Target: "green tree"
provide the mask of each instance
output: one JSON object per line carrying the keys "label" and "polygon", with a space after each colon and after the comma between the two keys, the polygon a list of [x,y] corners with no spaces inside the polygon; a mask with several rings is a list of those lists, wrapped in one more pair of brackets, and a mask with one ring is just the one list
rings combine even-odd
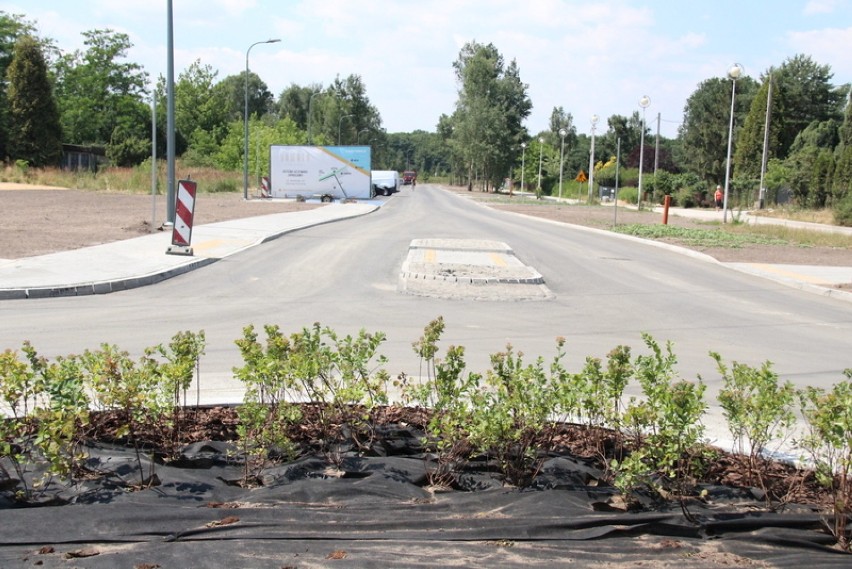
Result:
{"label": "green tree", "polygon": [[[682,141],[682,158],[684,167],[709,183],[720,183],[724,180],[731,106],[732,85],[729,79],[714,78],[703,81],[686,102],[683,123],[680,128],[680,137]],[[753,79],[743,77],[736,81],[736,92],[734,112],[734,140],[737,140],[738,131],[744,121],[746,110],[750,108],[753,95],[757,88]]]}
{"label": "green tree", "polygon": [[797,136],[814,121],[822,122],[831,119],[842,121],[842,106],[844,90],[833,87],[830,82],[833,76],[829,65],[817,65],[809,56],[799,54],[786,60],[778,69],[777,78],[778,83],[777,108],[773,102],[774,119],[779,123],[779,143],[777,155],[782,158],[787,157]]}
{"label": "green tree", "polygon": [[62,150],[62,133],[57,106],[53,96],[45,62],[39,43],[32,36],[24,35],[19,37],[15,45],[14,56],[7,70],[9,115],[8,120],[8,148],[10,156],[16,160],[24,160],[31,165],[39,167],[58,164]]}
{"label": "green tree", "polygon": [[460,88],[455,112],[452,119],[453,129],[452,144],[464,163],[468,185],[472,186],[475,177],[494,184],[509,172],[509,167],[517,160],[517,146],[527,138],[521,124],[533,108],[527,93],[527,86],[521,82],[518,66],[514,60],[505,71],[503,58],[493,44],[484,45],[472,42],[465,45],[453,65]]}
{"label": "green tree", "polygon": [[[245,114],[246,94],[246,75],[244,71],[240,74],[227,76],[213,87],[213,93],[217,101],[224,102],[227,117],[226,121],[242,120]],[[256,74],[250,71],[248,75],[248,105],[249,115],[263,116],[276,111],[273,95],[264,81]]]}
{"label": "green tree", "polygon": [[342,145],[355,144],[357,140],[357,133],[365,128],[375,132],[380,131],[382,122],[380,114],[376,107],[372,105],[366,93],[366,88],[361,77],[353,74],[343,79],[337,76],[328,89],[326,96],[319,96],[314,99],[312,123],[312,136],[325,135],[326,139],[336,143],[339,137]]}
{"label": "green tree", "polygon": [[7,157],[8,129],[7,70],[12,61],[16,42],[18,37],[25,34],[35,36],[35,28],[33,24],[25,20],[23,15],[15,14],[9,14],[0,10],[0,159]]}
{"label": "green tree", "polygon": [[849,188],[852,188],[852,100],[847,99],[843,123],[839,130],[839,135],[840,141],[835,151],[835,170],[832,182],[832,199],[834,203],[840,203],[847,197],[852,195]]}
{"label": "green tree", "polygon": [[217,72],[209,65],[204,65],[198,59],[180,74],[175,86],[175,127],[188,142],[187,157],[196,163],[209,164],[211,158],[216,152],[228,129],[228,101],[226,91],[215,89]]}
{"label": "green tree", "polygon": [[753,99],[747,116],[745,117],[743,126],[738,135],[734,160],[735,168],[734,173],[737,177],[744,178],[759,179],[763,157],[767,106],[770,105],[770,114],[769,135],[767,149],[767,159],[777,158],[777,151],[779,146],[780,124],[778,120],[772,120],[772,116],[775,112],[774,103],[769,99],[770,81],[774,82],[772,87],[773,93],[777,93],[777,80],[770,70],[768,75],[764,77],[763,82]]}
{"label": "green tree", "polygon": [[804,207],[823,207],[827,205],[834,168],[834,150],[839,141],[838,125],[833,119],[822,122],[814,122],[799,134],[791,147],[789,156],[785,161],[790,171],[787,181],[798,204]]}
{"label": "green tree", "polygon": [[303,130],[308,131],[308,112],[311,107],[311,98],[313,95],[315,103],[317,98],[322,96],[322,86],[317,84],[308,86],[300,86],[294,83],[282,91],[278,99],[277,106],[278,113],[280,117],[289,117]]}
{"label": "green tree", "polygon": [[83,32],[85,49],[61,56],[56,65],[56,97],[60,112],[65,142],[77,144],[91,144],[107,146],[129,134],[138,137],[149,128],[149,113],[143,99],[146,95],[147,74],[138,64],[123,61],[132,45],[127,34],[106,29]]}

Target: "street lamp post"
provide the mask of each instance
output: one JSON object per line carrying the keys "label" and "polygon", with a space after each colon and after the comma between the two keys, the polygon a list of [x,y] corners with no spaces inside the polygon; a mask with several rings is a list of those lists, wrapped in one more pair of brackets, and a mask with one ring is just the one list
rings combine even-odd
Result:
{"label": "street lamp post", "polygon": [[360,134],[365,132],[369,132],[369,128],[365,128],[358,131],[358,132],[356,136],[356,144],[360,144]]}
{"label": "street lamp post", "polygon": [[588,195],[588,202],[591,203],[592,199],[593,184],[594,178],[594,168],[595,146],[595,135],[596,125],[599,119],[597,114],[591,116],[591,143],[590,152],[589,173],[588,180],[589,184]]}
{"label": "street lamp post", "polygon": [[558,132],[561,138],[560,163],[559,189],[559,198],[562,199],[563,177],[564,151],[564,140],[567,133],[566,128],[560,128]]}
{"label": "street lamp post", "polygon": [[345,115],[342,115],[339,119],[338,139],[337,143],[339,147],[341,143],[341,132],[342,120],[345,118],[352,117],[355,115],[353,114],[349,114]]}
{"label": "street lamp post", "polygon": [[527,146],[526,142],[521,142],[522,154],[522,159],[521,178],[522,176],[521,185],[521,192],[525,191],[524,190],[525,168],[525,150]]}
{"label": "street lamp post", "polygon": [[645,117],[646,108],[650,105],[650,98],[646,95],[639,99],[639,104],[642,109],[641,134],[640,143],[639,173],[638,186],[637,209],[641,209],[641,203],[643,195],[643,188],[642,184],[643,176],[644,154]]}
{"label": "street lamp post", "polygon": [[250,45],[246,52],[245,86],[244,111],[244,186],[243,190],[245,200],[248,200],[248,160],[249,138],[249,129],[248,125],[249,119],[248,89],[249,69],[249,56],[251,49],[255,46],[260,44],[277,43],[281,41],[280,39],[269,39],[264,41],[256,42]]}
{"label": "street lamp post", "polygon": [[540,145],[540,156],[538,174],[537,186],[536,193],[536,197],[540,199],[542,190],[541,186],[542,168],[543,148],[544,138],[540,136],[538,140]]}
{"label": "street lamp post", "polygon": [[322,91],[317,91],[310,96],[309,101],[308,116],[307,120],[308,126],[308,145],[312,145],[312,105],[314,97],[322,94]]}
{"label": "street lamp post", "polygon": [[727,151],[727,156],[725,164],[725,178],[723,208],[723,223],[727,222],[728,201],[731,164],[730,165],[731,157],[735,98],[736,80],[741,76],[744,71],[743,65],[735,63],[728,69],[728,76],[732,81],[732,89],[730,118]]}

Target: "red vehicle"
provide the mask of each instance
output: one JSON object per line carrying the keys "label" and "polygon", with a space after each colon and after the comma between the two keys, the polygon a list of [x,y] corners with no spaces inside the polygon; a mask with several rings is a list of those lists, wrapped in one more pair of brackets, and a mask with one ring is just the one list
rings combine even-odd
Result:
{"label": "red vehicle", "polygon": [[411,185],[415,183],[417,175],[417,172],[413,170],[407,170],[403,172],[403,185]]}

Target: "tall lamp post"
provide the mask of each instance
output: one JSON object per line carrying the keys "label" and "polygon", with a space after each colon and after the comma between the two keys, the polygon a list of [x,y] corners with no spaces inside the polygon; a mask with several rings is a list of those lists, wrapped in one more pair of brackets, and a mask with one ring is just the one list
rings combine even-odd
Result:
{"label": "tall lamp post", "polygon": [[521,178],[522,176],[521,185],[521,192],[525,191],[524,190],[525,166],[525,150],[527,146],[526,142],[521,142],[522,154],[522,159]]}
{"label": "tall lamp post", "polygon": [[731,159],[732,141],[734,117],[734,112],[736,81],[744,71],[744,67],[738,63],[734,63],[729,69],[727,75],[732,81],[731,109],[730,116],[727,151],[727,156],[725,164],[725,179],[723,209],[723,223],[727,222],[728,201],[731,165],[730,163]]}
{"label": "tall lamp post", "polygon": [[345,118],[353,117],[355,115],[353,114],[349,114],[345,115],[342,115],[339,119],[338,139],[337,143],[339,147],[341,143],[341,132],[342,120]]}
{"label": "tall lamp post", "polygon": [[358,132],[356,136],[356,144],[360,144],[360,134],[365,132],[369,132],[369,128],[365,128],[358,131]]}
{"label": "tall lamp post", "polygon": [[596,125],[599,119],[597,114],[591,116],[591,143],[590,152],[589,173],[588,180],[589,184],[588,195],[588,202],[591,203],[592,199],[593,184],[594,178],[594,168],[595,146],[595,133]]}
{"label": "tall lamp post", "polygon": [[540,156],[538,174],[537,186],[536,193],[536,197],[539,198],[541,197],[541,188],[542,166],[543,150],[544,138],[539,136],[538,141],[540,145]]}
{"label": "tall lamp post", "polygon": [[250,45],[246,52],[245,86],[244,111],[244,193],[244,199],[248,200],[248,167],[249,129],[248,125],[249,121],[249,105],[248,90],[249,68],[249,55],[252,48],[257,45],[262,44],[277,43],[281,41],[280,39],[268,39],[268,40],[256,42]]}
{"label": "tall lamp post", "polygon": [[566,128],[560,128],[558,132],[561,138],[560,163],[559,190],[559,198],[562,199],[563,177],[564,151],[564,140],[567,133]]}
{"label": "tall lamp post", "polygon": [[637,209],[641,209],[641,203],[643,195],[643,188],[642,184],[643,176],[644,154],[645,117],[645,112],[651,101],[646,94],[639,99],[639,105],[642,109],[641,135],[640,142],[639,174],[638,185]]}

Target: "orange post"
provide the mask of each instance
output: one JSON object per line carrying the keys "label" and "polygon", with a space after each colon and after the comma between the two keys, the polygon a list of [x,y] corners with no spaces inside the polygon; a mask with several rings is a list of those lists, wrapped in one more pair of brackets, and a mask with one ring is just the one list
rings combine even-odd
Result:
{"label": "orange post", "polygon": [[671,201],[671,195],[665,195],[664,199],[663,220],[662,224],[667,225],[668,221],[668,217],[669,209]]}

